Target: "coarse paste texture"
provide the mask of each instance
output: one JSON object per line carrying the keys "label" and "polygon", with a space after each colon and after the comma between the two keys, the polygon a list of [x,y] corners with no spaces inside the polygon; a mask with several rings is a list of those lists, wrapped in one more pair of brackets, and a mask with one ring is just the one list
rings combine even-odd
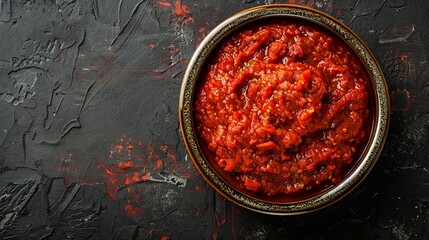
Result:
{"label": "coarse paste texture", "polygon": [[214,154],[216,163],[226,171],[232,172],[243,188],[271,196],[282,194],[296,194],[326,187],[339,183],[353,164],[357,150],[367,136],[368,102],[367,77],[360,63],[352,52],[339,40],[315,26],[302,22],[273,21],[247,27],[235,33],[222,43],[209,60],[199,86],[195,103],[195,117],[199,134]]}

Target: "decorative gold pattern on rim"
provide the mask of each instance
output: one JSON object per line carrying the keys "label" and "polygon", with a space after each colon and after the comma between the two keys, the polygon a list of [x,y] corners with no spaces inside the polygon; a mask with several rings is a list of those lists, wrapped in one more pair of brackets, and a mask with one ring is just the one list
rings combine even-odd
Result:
{"label": "decorative gold pattern on rim", "polygon": [[[185,73],[179,100],[179,119],[183,137],[189,153],[197,168],[205,179],[221,194],[235,203],[252,210],[259,212],[276,215],[288,215],[299,214],[323,208],[341,199],[362,181],[374,165],[380,153],[386,139],[389,122],[389,101],[387,88],[382,71],[375,58],[363,41],[346,26],[331,16],[310,8],[284,4],[274,4],[249,9],[232,16],[214,29],[204,40],[193,56]],[[260,200],[244,195],[227,184],[214,172],[203,155],[196,139],[192,113],[193,94],[198,78],[199,73],[206,59],[219,42],[232,31],[247,23],[267,17],[283,17],[294,18],[309,21],[322,26],[339,36],[353,49],[364,65],[367,70],[375,91],[375,108],[376,122],[372,142],[365,157],[352,173],[341,183],[323,194],[299,202],[287,203],[273,203]]]}

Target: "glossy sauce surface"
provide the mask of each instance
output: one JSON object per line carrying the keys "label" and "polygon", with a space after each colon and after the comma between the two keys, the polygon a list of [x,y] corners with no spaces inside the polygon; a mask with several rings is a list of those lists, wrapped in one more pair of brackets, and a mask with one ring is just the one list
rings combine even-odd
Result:
{"label": "glossy sauce surface", "polygon": [[316,27],[305,23],[276,21],[270,23],[258,24],[233,33],[212,55],[201,78],[194,105],[195,117],[198,132],[203,140],[214,154],[216,163],[225,171],[233,173],[240,186],[248,190],[270,196],[281,194],[291,195],[322,187],[327,187],[340,182],[353,164],[355,152],[367,135],[365,126],[368,120],[368,95],[366,75],[355,55],[342,43],[336,38]]}

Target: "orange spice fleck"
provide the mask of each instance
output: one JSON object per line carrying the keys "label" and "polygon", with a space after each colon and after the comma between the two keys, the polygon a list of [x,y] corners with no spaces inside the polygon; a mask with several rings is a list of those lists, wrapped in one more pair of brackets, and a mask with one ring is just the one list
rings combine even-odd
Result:
{"label": "orange spice fleck", "polygon": [[162,1],[158,1],[159,4],[165,6],[171,6],[171,3]]}
{"label": "orange spice fleck", "polygon": [[176,1],[174,5],[175,7],[176,8],[172,11],[177,15],[185,15],[190,13],[190,11],[188,7],[189,6],[183,5],[182,6],[181,1]]}
{"label": "orange spice fleck", "polygon": [[134,147],[130,144],[129,143],[126,147],[128,151],[131,151],[133,148]]}
{"label": "orange spice fleck", "polygon": [[194,19],[191,17],[189,16],[185,18],[184,17],[183,21],[185,24],[189,22],[190,22],[194,23]]}
{"label": "orange spice fleck", "polygon": [[162,167],[162,163],[161,159],[158,159],[156,163],[156,168],[158,169]]}
{"label": "orange spice fleck", "polygon": [[169,151],[167,154],[167,158],[168,157],[173,160],[176,160],[176,156]]}
{"label": "orange spice fleck", "polygon": [[127,169],[133,166],[133,163],[129,160],[127,161],[119,161],[118,166],[118,168],[122,170]]}
{"label": "orange spice fleck", "polygon": [[116,146],[116,148],[118,153],[122,152],[123,148],[123,146],[119,144]]}
{"label": "orange spice fleck", "polygon": [[141,176],[141,180],[144,181],[148,180],[150,175],[149,173],[144,174],[146,175]]}
{"label": "orange spice fleck", "polygon": [[132,183],[140,181],[138,174],[138,172],[134,172],[132,176],[127,176],[125,180],[125,184],[128,185]]}

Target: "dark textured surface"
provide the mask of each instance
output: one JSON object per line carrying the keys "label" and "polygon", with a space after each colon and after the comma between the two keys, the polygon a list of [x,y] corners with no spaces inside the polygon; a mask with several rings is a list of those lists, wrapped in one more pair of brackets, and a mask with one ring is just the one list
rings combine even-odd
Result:
{"label": "dark textured surface", "polygon": [[0,235],[2,239],[226,239],[422,239],[429,239],[429,70],[428,66],[429,44],[429,5],[428,1],[385,0],[381,1],[363,0],[276,1],[276,3],[294,3],[313,7],[336,17],[352,28],[369,46],[383,68],[389,88],[392,108],[389,136],[379,161],[363,184],[342,201],[317,213],[288,217],[267,216],[243,209],[225,200],[203,181],[187,155],[180,134],[177,113],[177,102],[183,73],[195,48],[208,32],[224,19],[240,10],[275,1],[237,1],[69,0],[0,0]]}

